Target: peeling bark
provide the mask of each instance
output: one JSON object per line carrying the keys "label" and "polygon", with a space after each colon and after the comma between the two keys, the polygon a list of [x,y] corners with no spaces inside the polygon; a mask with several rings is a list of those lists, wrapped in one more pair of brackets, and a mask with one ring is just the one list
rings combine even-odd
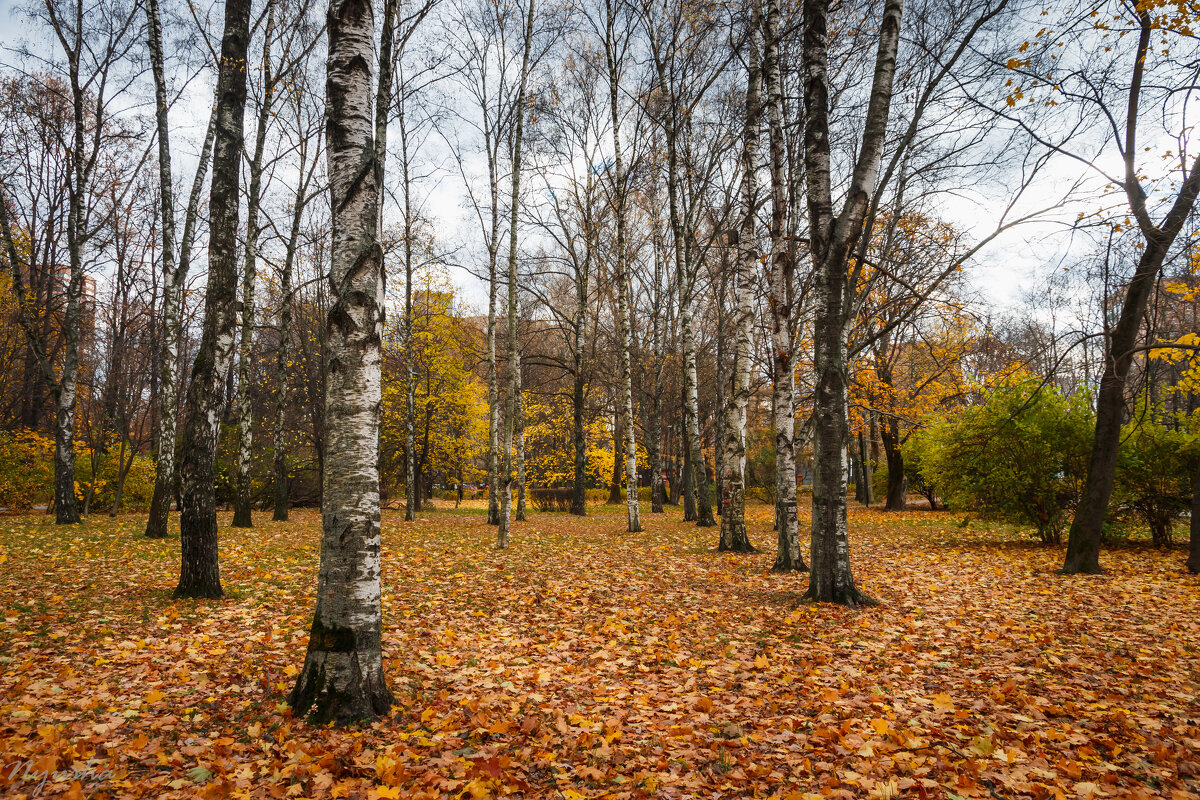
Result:
{"label": "peeling bark", "polygon": [[762,34],[758,2],[751,0],[748,45],[748,78],[746,87],[741,159],[741,224],[737,239],[738,251],[733,262],[735,352],[730,393],[724,410],[726,431],[722,463],[721,498],[721,520],[718,551],[757,552],[748,539],[745,520],[745,444],[747,408],[749,397],[751,330],[752,323],[750,285],[757,258],[756,237],[756,217],[759,202],[757,176],[762,83]]}
{"label": "peeling bark", "polygon": [[[203,188],[211,160],[216,136],[217,106],[214,102],[189,197],[179,249],[179,260],[168,275],[166,253],[174,249],[164,241],[164,256],[163,338],[159,359],[159,422],[155,482],[145,534],[149,538],[166,538],[170,507],[176,486],[175,474],[176,434],[179,411],[179,348],[182,337],[182,305],[183,287],[189,270]],[[161,141],[167,141],[167,112],[164,104],[159,113],[158,135]],[[164,213],[173,216],[173,210],[168,211],[164,201]],[[160,146],[160,165],[164,156]],[[165,83],[161,92],[165,99]]]}
{"label": "peeling bark", "polygon": [[241,320],[238,353],[239,360],[237,394],[238,428],[238,452],[232,527],[252,527],[250,472],[253,441],[253,412],[250,392],[253,375],[253,341],[257,276],[257,249],[260,227],[258,222],[262,191],[263,159],[268,125],[273,117],[272,104],[275,87],[271,61],[271,46],[274,35],[277,0],[268,0],[262,56],[263,99],[258,111],[254,151],[249,164],[250,180],[248,190],[246,236],[242,282]]}
{"label": "peeling bark", "polygon": [[202,334],[189,385],[180,450],[180,520],[182,553],[180,577],[175,597],[220,597],[222,593],[219,573],[214,478],[214,464],[226,378],[232,357],[237,281],[237,236],[239,212],[239,170],[243,139],[243,119],[246,96],[245,63],[249,39],[250,0],[227,0],[218,82],[217,119],[210,197],[209,271]]}
{"label": "peeling bark", "polygon": [[790,198],[785,164],[786,158],[783,128],[783,91],[780,61],[779,0],[768,0],[765,26],[763,66],[767,89],[767,114],[769,138],[772,211],[771,220],[771,253],[767,262],[773,367],[773,406],[775,442],[777,556],[771,570],[775,572],[802,571],[807,569],[800,550],[796,494],[795,379],[796,340],[792,325],[794,260],[785,234]]}
{"label": "peeling bark", "polygon": [[610,119],[614,157],[614,183],[613,190],[616,236],[614,291],[616,302],[619,375],[619,408],[624,427],[627,525],[627,532],[641,532],[638,504],[638,479],[636,457],[635,425],[633,415],[631,355],[632,341],[629,301],[630,285],[626,236],[626,204],[628,192],[620,134],[619,80],[621,75],[621,55],[617,53],[618,44],[616,35],[615,2],[606,0],[605,50],[609,81]]}
{"label": "peeling bark", "polygon": [[847,285],[849,256],[860,235],[870,195],[879,173],[892,92],[903,0],[886,0],[882,13],[873,78],[862,139],[841,211],[835,215],[833,207],[829,129],[828,30],[829,0],[805,0],[803,12],[804,35],[803,50],[805,108],[804,147],[816,305],[814,336],[815,364],[813,505],[810,584],[806,597],[817,602],[834,602],[854,607],[876,602],[856,588],[851,570],[846,513],[849,438],[846,331],[850,314]]}
{"label": "peeling bark", "polygon": [[524,45],[518,92],[515,101],[515,128],[513,137],[508,266],[507,273],[507,358],[506,365],[508,384],[505,403],[503,464],[502,468],[499,525],[496,545],[498,549],[507,549],[510,542],[510,529],[513,482],[513,449],[520,379],[520,354],[518,346],[518,286],[517,237],[522,148],[530,54],[532,39],[535,1],[529,0],[524,35]]}
{"label": "peeling bark", "polygon": [[316,603],[305,662],[288,700],[298,715],[312,709],[312,722],[343,724],[387,714],[393,701],[383,673],[381,646],[379,447],[384,280],[382,250],[378,240],[379,172],[373,129],[374,9],[370,0],[331,0],[328,17],[327,104],[326,140],[333,223],[330,280],[334,302],[327,319],[329,360],[325,410],[327,441],[322,510],[323,531]]}

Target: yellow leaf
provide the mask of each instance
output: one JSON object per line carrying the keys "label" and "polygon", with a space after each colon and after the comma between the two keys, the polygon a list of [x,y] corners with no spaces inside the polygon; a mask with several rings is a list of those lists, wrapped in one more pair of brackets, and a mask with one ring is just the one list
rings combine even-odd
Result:
{"label": "yellow leaf", "polygon": [[941,711],[950,711],[954,710],[955,706],[953,699],[946,693],[935,694],[932,699],[934,709]]}
{"label": "yellow leaf", "polygon": [[754,659],[754,664],[755,668],[760,669],[767,669],[769,666],[769,662],[765,654],[760,654]]}
{"label": "yellow leaf", "polygon": [[151,704],[156,703],[163,699],[164,695],[161,691],[153,690],[146,694],[145,698],[145,702]]}

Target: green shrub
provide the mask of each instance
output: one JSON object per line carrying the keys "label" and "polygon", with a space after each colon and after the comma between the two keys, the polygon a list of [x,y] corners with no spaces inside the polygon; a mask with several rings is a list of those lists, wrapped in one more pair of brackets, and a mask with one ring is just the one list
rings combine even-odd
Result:
{"label": "green shrub", "polygon": [[[913,433],[902,447],[904,467],[909,487],[923,495],[928,500],[931,510],[937,510],[938,495],[939,488],[934,482],[931,472],[926,469],[926,465],[935,455],[930,448],[937,446],[934,436],[924,436],[929,429],[923,429]],[[882,469],[886,479],[886,465],[882,465]]]}
{"label": "green shrub", "polygon": [[969,407],[954,419],[938,422],[917,435],[921,478],[938,488],[943,500],[956,509],[971,508],[1034,524],[1043,543],[1061,542],[1061,532],[1079,499],[1088,463],[1094,425],[1089,397],[1078,395],[1068,398],[1037,380],[1027,379],[996,386],[986,393],[982,403]]}
{"label": "green shrub", "polygon": [[1132,511],[1149,526],[1154,543],[1159,546],[1171,546],[1171,527],[1176,517],[1191,505],[1191,477],[1194,471],[1198,437],[1186,429],[1181,422],[1164,416],[1162,410],[1142,401],[1138,405],[1130,422],[1123,428],[1121,445],[1116,468],[1113,502]]}

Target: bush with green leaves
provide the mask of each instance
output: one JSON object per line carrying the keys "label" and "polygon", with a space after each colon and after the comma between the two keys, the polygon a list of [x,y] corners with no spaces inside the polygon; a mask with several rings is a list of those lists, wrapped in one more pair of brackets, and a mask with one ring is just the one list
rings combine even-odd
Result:
{"label": "bush with green leaves", "polygon": [[968,407],[955,417],[935,423],[919,433],[910,448],[921,467],[921,479],[935,487],[942,500],[955,509],[971,509],[1033,524],[1044,543],[1060,543],[1061,533],[1079,499],[1086,474],[1094,426],[1090,400],[1086,395],[1064,396],[1054,388],[1031,378],[998,384],[985,392],[982,403]]}
{"label": "bush with green leaves", "polygon": [[1164,414],[1162,409],[1142,400],[1137,405],[1129,423],[1124,426],[1116,470],[1113,503],[1117,508],[1131,511],[1149,526],[1154,544],[1165,547],[1171,545],[1171,529],[1175,519],[1191,505],[1191,479],[1195,472],[1196,457],[1200,457],[1200,435],[1187,429],[1187,420]]}
{"label": "bush with green leaves", "polygon": [[[929,448],[936,446],[935,437],[922,435],[930,429],[926,428],[911,435],[902,447],[904,468],[910,489],[917,491],[927,499],[931,510],[938,510],[939,486],[934,483],[932,475],[926,466],[935,455]],[[881,470],[884,474],[886,488],[886,465],[883,465]]]}

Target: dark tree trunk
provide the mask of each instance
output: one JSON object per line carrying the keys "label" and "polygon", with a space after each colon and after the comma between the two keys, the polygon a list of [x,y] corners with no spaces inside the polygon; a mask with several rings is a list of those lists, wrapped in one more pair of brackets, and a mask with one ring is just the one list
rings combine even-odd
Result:
{"label": "dark tree trunk", "polygon": [[1136,269],[1122,299],[1119,319],[1109,338],[1097,400],[1096,424],[1088,472],[1080,504],[1071,527],[1063,570],[1064,574],[1097,574],[1102,571],[1099,562],[1103,525],[1111,495],[1125,407],[1125,386],[1145,311],[1165,256],[1191,212],[1200,189],[1200,156],[1195,159],[1188,174],[1161,225],[1152,223],[1147,206],[1147,195],[1140,182],[1135,164],[1138,102],[1143,73],[1152,35],[1152,23],[1149,11],[1138,11],[1140,32],[1130,89],[1123,151],[1125,163],[1124,191],[1144,239],[1144,246]]}
{"label": "dark tree trunk", "polygon": [[863,492],[863,503],[868,507],[872,505],[875,499],[873,485],[874,475],[871,458],[871,448],[868,442],[868,431],[874,425],[867,425],[860,431],[859,438],[861,467],[864,481]]}
{"label": "dark tree trunk", "polygon": [[1063,574],[1098,574],[1102,572],[1099,562],[1103,526],[1114,482],[1115,469],[1126,405],[1125,386],[1146,307],[1169,242],[1159,238],[1150,240],[1143,252],[1134,276],[1127,288],[1117,324],[1110,337],[1097,399],[1096,423],[1088,472],[1081,500],[1070,530]]}
{"label": "dark tree trunk", "polygon": [[861,443],[855,454],[853,467],[855,482],[855,501],[864,505],[870,505],[866,502],[865,495],[865,485],[866,481],[863,460],[861,457]]}
{"label": "dark tree trunk", "polygon": [[885,510],[892,511],[905,511],[907,503],[907,479],[904,472],[904,462],[900,445],[898,423],[894,417],[886,420],[881,427],[881,433],[888,469],[887,493]]}
{"label": "dark tree trunk", "polygon": [[219,571],[214,480],[214,465],[224,386],[232,355],[237,283],[237,246],[240,163],[243,141],[243,120],[246,97],[246,76],[244,68],[249,40],[250,0],[227,0],[218,84],[217,127],[212,168],[210,211],[209,269],[202,334],[189,386],[180,450],[181,507],[180,512],[182,556],[180,577],[175,597],[220,597],[222,593]]}
{"label": "dark tree trunk", "polygon": [[672,471],[668,504],[675,506],[679,506],[682,493],[682,468],[679,451],[675,437],[677,436],[676,430],[671,429],[669,433],[671,441],[672,453]]}
{"label": "dark tree trunk", "polygon": [[817,303],[813,338],[815,357],[813,509],[810,584],[806,596],[814,601],[856,606],[875,602],[856,588],[851,568],[846,514],[847,468],[849,430],[847,380],[848,370],[845,331],[849,315],[847,301],[848,259],[861,232],[870,195],[879,173],[891,100],[903,4],[901,0],[884,0],[872,86],[864,123],[862,141],[841,211],[835,215],[832,198],[828,66],[828,17],[830,0],[805,0],[803,11],[804,108],[804,155],[810,223],[810,239]]}

